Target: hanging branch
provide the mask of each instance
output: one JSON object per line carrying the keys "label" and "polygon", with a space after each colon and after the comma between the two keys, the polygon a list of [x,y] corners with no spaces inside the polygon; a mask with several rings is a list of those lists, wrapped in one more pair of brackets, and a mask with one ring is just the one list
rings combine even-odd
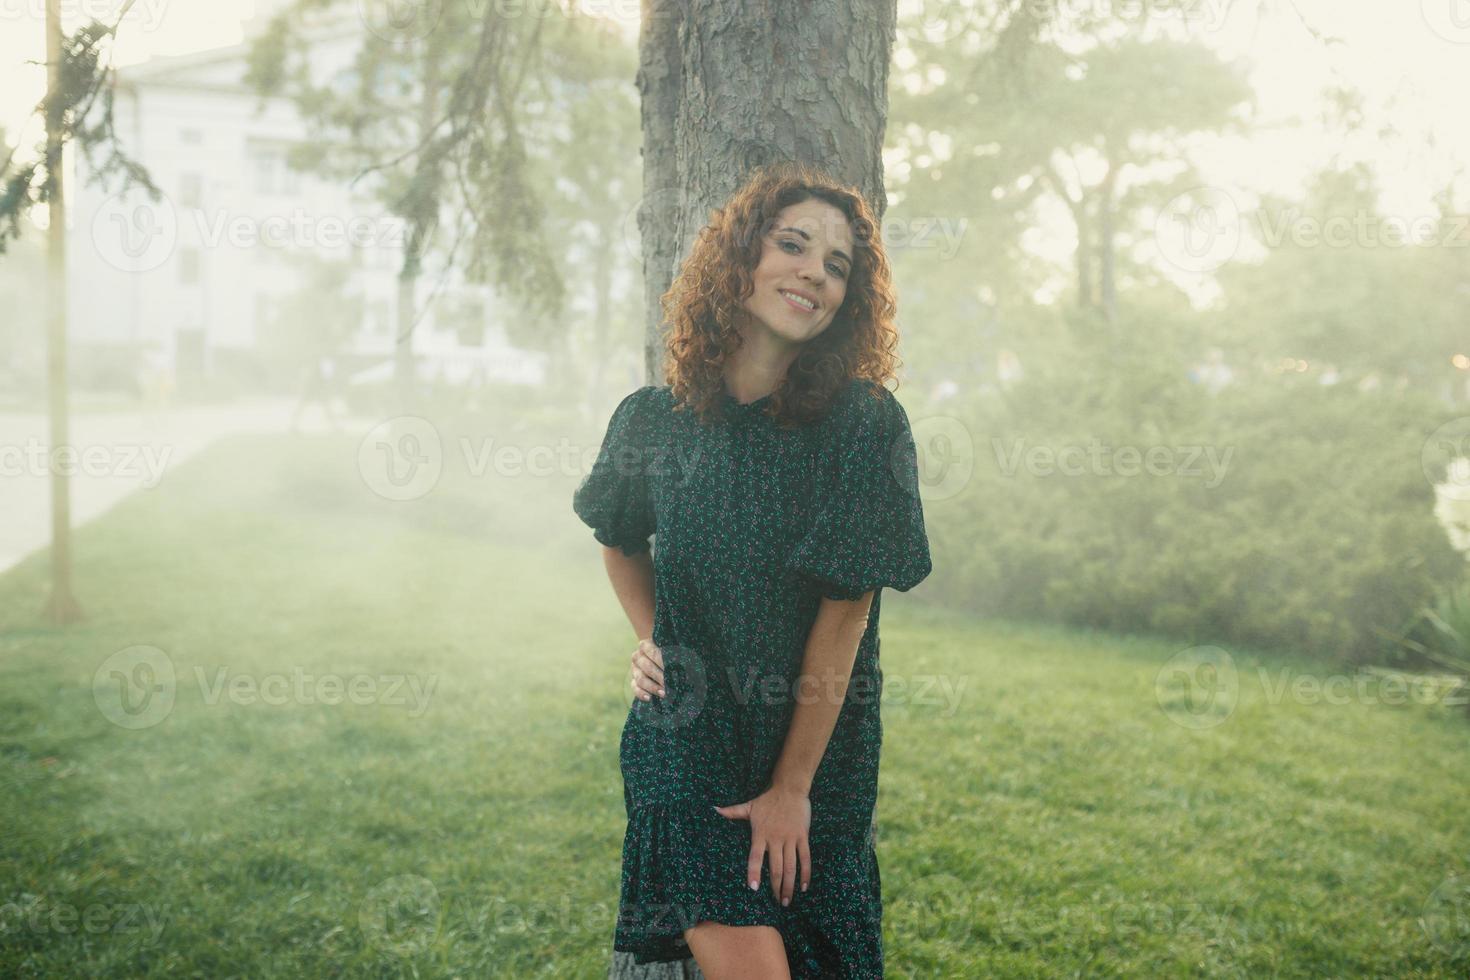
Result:
{"label": "hanging branch", "polygon": [[[22,216],[32,208],[50,202],[61,166],[61,146],[70,141],[79,145],[88,163],[89,183],[104,184],[115,174],[122,174],[122,189],[140,185],[155,202],[161,194],[144,167],[123,152],[114,127],[115,68],[103,58],[103,42],[112,38],[135,0],[127,0],[111,27],[95,20],[63,38],[58,90],[49,91],[33,111],[44,118],[57,121],[63,139],[50,151],[44,142],[37,147],[38,156],[21,164],[14,161],[18,146],[11,147],[0,167],[0,254],[4,254],[10,240],[20,238]],[[100,115],[92,126],[86,121],[100,101]],[[96,158],[104,149],[107,153],[99,165]]]}

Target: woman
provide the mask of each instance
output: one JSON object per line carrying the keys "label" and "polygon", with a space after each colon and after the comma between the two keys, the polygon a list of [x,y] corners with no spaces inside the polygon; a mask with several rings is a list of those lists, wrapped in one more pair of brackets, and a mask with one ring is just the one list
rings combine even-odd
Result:
{"label": "woman", "polygon": [[615,949],[633,953],[638,964],[694,958],[707,977],[882,977],[881,885],[872,836],[881,737],[878,625],[882,587],[908,591],[931,571],[908,416],[882,383],[893,374],[897,339],[889,267],[869,208],[857,193],[808,168],[789,164],[758,171],[709,222],[662,303],[669,334],[667,387],[647,385],[624,398],[612,415],[598,460],[574,495],[573,508],[601,544],[609,579],[640,640],[633,656],[634,699],[619,742],[627,815]]}

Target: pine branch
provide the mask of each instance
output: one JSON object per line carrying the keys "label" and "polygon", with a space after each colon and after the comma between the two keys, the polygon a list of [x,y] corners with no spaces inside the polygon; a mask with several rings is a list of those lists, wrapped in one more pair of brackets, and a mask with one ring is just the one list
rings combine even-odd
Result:
{"label": "pine branch", "polygon": [[[5,253],[9,242],[22,234],[21,217],[32,208],[49,202],[54,195],[61,167],[60,148],[70,141],[79,146],[88,163],[89,183],[104,185],[113,174],[122,174],[121,190],[140,185],[154,201],[161,195],[145,168],[123,151],[114,126],[115,69],[102,58],[103,42],[116,36],[117,29],[135,0],[127,0],[111,27],[95,19],[62,40],[62,57],[56,89],[48,92],[33,110],[59,132],[62,138],[54,147],[44,142],[38,149],[38,158],[18,164],[14,161],[18,146],[11,147],[0,170],[5,189],[0,194],[0,255]],[[86,122],[100,102],[101,115],[93,125]],[[96,158],[105,150],[106,154],[99,165]]]}

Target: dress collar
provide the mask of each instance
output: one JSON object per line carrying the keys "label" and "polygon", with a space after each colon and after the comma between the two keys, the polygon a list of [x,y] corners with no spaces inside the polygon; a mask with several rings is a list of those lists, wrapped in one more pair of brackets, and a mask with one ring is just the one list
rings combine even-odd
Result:
{"label": "dress collar", "polygon": [[743,415],[753,414],[762,410],[773,399],[774,391],[747,403],[742,403],[726,388],[722,384],[721,389],[721,403],[730,411]]}

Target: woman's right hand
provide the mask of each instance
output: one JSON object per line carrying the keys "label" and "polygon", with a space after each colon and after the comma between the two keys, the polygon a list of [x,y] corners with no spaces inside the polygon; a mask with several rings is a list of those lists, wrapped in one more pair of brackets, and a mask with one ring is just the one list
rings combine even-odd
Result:
{"label": "woman's right hand", "polygon": [[641,639],[632,655],[632,686],[636,697],[649,702],[654,695],[664,696],[663,683],[663,660],[661,650],[648,639]]}

